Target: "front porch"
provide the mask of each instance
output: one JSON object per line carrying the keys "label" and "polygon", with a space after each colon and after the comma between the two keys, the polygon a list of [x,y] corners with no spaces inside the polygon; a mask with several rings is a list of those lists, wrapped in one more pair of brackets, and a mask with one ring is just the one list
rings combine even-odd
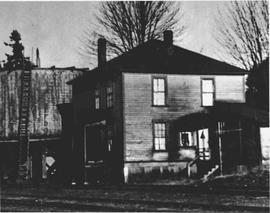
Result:
{"label": "front porch", "polygon": [[171,160],[187,161],[186,172],[185,170],[187,176],[192,176],[190,172],[192,167],[197,166],[197,171],[196,176],[200,178],[215,174],[221,175],[239,173],[252,169],[252,168],[261,164],[261,150],[259,130],[262,124],[253,118],[258,118],[258,116],[247,115],[246,110],[239,110],[247,107],[243,104],[219,103],[213,107],[181,117],[171,123],[170,140],[175,142],[170,145]]}
{"label": "front porch", "polygon": [[[216,167],[216,165],[220,166],[219,146],[218,142],[217,137],[215,126],[215,122],[206,111],[190,114],[179,118],[171,123],[171,141],[174,141],[169,150],[171,154],[171,160],[177,160],[186,162],[186,167],[184,171],[184,175],[188,177],[195,177],[200,178],[214,167]],[[196,174],[191,172],[195,166],[196,170]]]}

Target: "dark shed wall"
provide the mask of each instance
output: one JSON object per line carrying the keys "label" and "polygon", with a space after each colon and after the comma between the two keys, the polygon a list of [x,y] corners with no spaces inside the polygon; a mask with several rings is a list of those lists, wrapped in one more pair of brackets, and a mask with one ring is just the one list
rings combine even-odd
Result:
{"label": "dark shed wall", "polygon": [[[30,137],[56,136],[60,136],[61,132],[61,118],[56,107],[57,104],[70,102],[72,97],[71,90],[71,86],[66,84],[66,82],[81,74],[81,71],[62,69],[46,69],[42,68],[32,70],[32,88],[31,93],[30,116]],[[19,96],[20,98],[21,70],[9,72],[5,71],[0,72],[0,137],[5,139],[17,137],[19,114]]]}

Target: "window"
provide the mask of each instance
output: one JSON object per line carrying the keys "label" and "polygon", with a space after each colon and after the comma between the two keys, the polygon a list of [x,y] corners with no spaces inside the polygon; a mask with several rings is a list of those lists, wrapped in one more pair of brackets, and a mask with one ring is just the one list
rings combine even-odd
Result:
{"label": "window", "polygon": [[164,123],[154,123],[154,150],[166,150],[166,124]]}
{"label": "window", "polygon": [[180,132],[179,134],[179,138],[180,144],[178,144],[182,147],[183,145],[184,147],[187,146],[192,146],[193,142],[192,137],[192,133],[190,132]]}
{"label": "window", "polygon": [[112,145],[113,137],[113,126],[111,125],[110,124],[107,128],[107,140],[108,148],[107,146],[109,153],[112,149]]}
{"label": "window", "polygon": [[154,78],[153,81],[153,105],[156,106],[164,106],[165,104],[165,78]]}
{"label": "window", "polygon": [[100,109],[100,90],[99,89],[95,89],[95,109]]}
{"label": "window", "polygon": [[214,102],[214,80],[212,79],[202,79],[202,106],[213,106]]}
{"label": "window", "polygon": [[107,93],[106,97],[106,101],[108,109],[110,107],[112,107],[113,103],[113,93],[112,84],[111,83],[107,86],[106,91],[106,95]]}

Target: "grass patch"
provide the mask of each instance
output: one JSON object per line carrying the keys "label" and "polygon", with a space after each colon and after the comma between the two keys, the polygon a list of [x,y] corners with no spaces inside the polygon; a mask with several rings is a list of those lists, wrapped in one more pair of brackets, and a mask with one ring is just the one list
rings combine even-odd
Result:
{"label": "grass patch", "polygon": [[208,185],[210,187],[224,187],[246,189],[269,189],[269,170],[258,167],[244,174],[227,175],[215,177],[204,184]]}

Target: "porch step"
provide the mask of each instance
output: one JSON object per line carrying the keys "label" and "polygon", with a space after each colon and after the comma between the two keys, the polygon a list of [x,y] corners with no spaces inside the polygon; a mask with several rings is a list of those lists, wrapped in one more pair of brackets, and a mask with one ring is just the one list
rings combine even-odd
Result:
{"label": "porch step", "polygon": [[207,180],[208,180],[210,176],[216,172],[219,168],[219,165],[215,165],[215,167],[214,167],[209,171],[208,172],[208,173],[204,175],[202,179],[201,179],[204,184]]}

